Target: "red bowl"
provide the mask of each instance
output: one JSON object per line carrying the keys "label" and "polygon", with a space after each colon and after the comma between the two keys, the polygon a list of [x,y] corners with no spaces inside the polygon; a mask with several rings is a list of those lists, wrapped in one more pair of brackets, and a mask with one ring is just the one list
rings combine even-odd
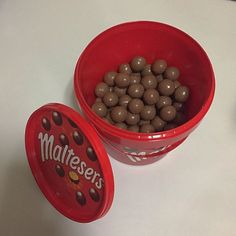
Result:
{"label": "red bowl", "polygon": [[[113,27],[103,32],[90,42],[81,55],[77,63],[74,76],[74,85],[76,97],[85,116],[95,127],[104,143],[109,154],[113,157],[128,164],[141,165],[151,163],[161,158],[163,155],[172,150],[185,140],[188,135],[195,129],[206,114],[213,100],[215,88],[215,81],[214,74],[211,63],[204,49],[190,36],[177,28],[162,23],[145,21],[138,21],[121,24]],[[181,73],[179,81],[190,88],[191,95],[186,105],[186,113],[188,120],[186,123],[174,129],[167,131],[149,134],[141,133],[135,133],[119,129],[107,123],[100,118],[91,110],[91,106],[95,100],[94,91],[96,84],[102,81],[105,72],[112,70],[117,70],[119,64],[130,61],[133,57],[139,55],[144,56],[150,64],[156,59],[161,58],[166,60],[170,66],[175,66],[179,68]]]}

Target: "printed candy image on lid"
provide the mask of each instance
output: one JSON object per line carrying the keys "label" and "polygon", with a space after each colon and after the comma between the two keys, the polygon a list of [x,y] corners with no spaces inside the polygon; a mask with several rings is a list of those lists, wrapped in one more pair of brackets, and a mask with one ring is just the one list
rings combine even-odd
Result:
{"label": "printed candy image on lid", "polygon": [[112,203],[114,192],[114,183],[112,169],[106,152],[95,130],[75,111],[70,108],[60,104],[49,104],[42,107],[33,113],[27,123],[25,136],[26,148],[29,163],[33,174],[41,190],[52,205],[63,214],[70,219],[80,222],[91,222],[105,215]]}

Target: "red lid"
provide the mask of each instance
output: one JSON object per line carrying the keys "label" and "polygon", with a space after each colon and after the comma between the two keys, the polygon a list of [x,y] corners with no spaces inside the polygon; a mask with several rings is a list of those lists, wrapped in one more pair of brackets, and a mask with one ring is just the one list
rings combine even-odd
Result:
{"label": "red lid", "polygon": [[57,210],[70,219],[80,222],[91,222],[105,215],[111,206],[113,200],[114,190],[114,182],[112,170],[109,159],[102,143],[93,127],[80,116],[79,113],[64,105],[58,104],[49,104],[40,108],[33,113],[29,119],[26,127],[25,140],[26,150],[30,166],[37,183],[47,199]]}

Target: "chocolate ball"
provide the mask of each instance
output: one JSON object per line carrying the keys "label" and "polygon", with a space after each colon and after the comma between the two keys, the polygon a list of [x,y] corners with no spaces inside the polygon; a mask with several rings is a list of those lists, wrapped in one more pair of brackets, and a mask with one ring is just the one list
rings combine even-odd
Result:
{"label": "chocolate ball", "polygon": [[176,116],[174,120],[173,119],[173,123],[178,124],[176,125],[181,125],[186,122],[186,117],[183,112],[178,112],[180,111],[176,112]]}
{"label": "chocolate ball", "polygon": [[178,87],[175,91],[174,96],[176,101],[179,102],[186,102],[188,99],[189,95],[189,91],[188,87],[184,86],[182,86],[182,85]]}
{"label": "chocolate ball", "polygon": [[164,79],[162,74],[156,76],[157,82],[158,84]]}
{"label": "chocolate ball", "polygon": [[113,92],[116,93],[117,96],[120,97],[126,94],[127,88],[124,88],[114,87]]}
{"label": "chocolate ball", "polygon": [[144,120],[151,120],[155,117],[156,113],[156,111],[155,106],[145,105],[143,109],[140,113],[140,118]]}
{"label": "chocolate ball", "polygon": [[116,86],[120,88],[124,88],[128,87],[130,83],[130,79],[129,74],[123,73],[118,73],[115,78],[115,82]]}
{"label": "chocolate ball", "polygon": [[137,98],[135,98],[131,100],[128,105],[128,108],[130,112],[136,114],[140,113],[143,109],[144,108],[144,104],[143,101]]}
{"label": "chocolate ball", "polygon": [[[110,110],[108,110],[108,112],[106,116],[105,117],[106,121],[111,124],[114,124],[113,120],[111,118],[110,114]],[[104,119],[104,118],[103,117],[103,119]]]}
{"label": "chocolate ball", "polygon": [[130,65],[126,63],[127,64],[121,64],[119,67],[119,71],[120,73],[124,73],[128,74],[132,73],[132,71]]}
{"label": "chocolate ball", "polygon": [[125,123],[121,122],[122,123],[117,123],[114,125],[118,128],[127,130],[125,129],[127,129],[127,125]]}
{"label": "chocolate ball", "polygon": [[166,96],[160,96],[158,102],[156,104],[157,109],[161,109],[162,107],[171,105],[172,103],[172,99],[170,97]]}
{"label": "chocolate ball", "polygon": [[95,93],[97,97],[103,97],[106,93],[107,91],[108,93],[108,85],[106,83],[102,82],[98,83],[95,89]]}
{"label": "chocolate ball", "polygon": [[149,64],[147,64],[144,68],[141,73],[143,77],[149,75],[153,75],[151,68],[151,65]]}
{"label": "chocolate ball", "polygon": [[117,74],[118,73],[114,71],[110,71],[105,74],[103,79],[105,83],[109,86],[114,86],[115,84],[115,78]]}
{"label": "chocolate ball", "polygon": [[127,130],[134,132],[139,132],[139,126],[137,125],[131,125],[133,126],[128,126]]}
{"label": "chocolate ball", "polygon": [[130,64],[133,71],[138,72],[142,71],[144,68],[146,64],[146,60],[145,58],[140,56],[137,56],[133,58]]}
{"label": "chocolate ball", "polygon": [[179,68],[173,67],[167,67],[167,68],[164,73],[165,78],[167,79],[174,80],[178,79],[178,78],[180,74],[179,70],[177,69]]}
{"label": "chocolate ball", "polygon": [[143,85],[139,84],[133,84],[131,85],[130,85],[127,91],[128,94],[133,98],[140,98],[142,97],[144,92],[144,88]]}
{"label": "chocolate ball", "polygon": [[140,132],[143,133],[151,133],[155,132],[155,128],[150,124],[145,124],[140,127]]}
{"label": "chocolate ball", "polygon": [[140,115],[139,114],[135,114],[128,112],[126,117],[125,122],[129,125],[136,125],[140,120]]}
{"label": "chocolate ball", "polygon": [[145,124],[150,124],[150,120],[140,120],[138,124],[140,126],[144,125]]}
{"label": "chocolate ball", "polygon": [[174,101],[173,105],[176,109],[176,111],[179,111],[183,109],[183,103],[175,102]]}
{"label": "chocolate ball", "polygon": [[108,107],[112,107],[116,105],[117,105],[117,104],[119,100],[119,99],[116,93],[114,92],[107,92],[103,98],[103,100],[104,104]]}
{"label": "chocolate ball", "polygon": [[97,99],[96,97],[95,103],[98,102],[102,102],[102,98],[98,97]]}
{"label": "chocolate ball", "polygon": [[164,127],[166,124],[167,123],[158,116],[154,116],[156,117],[151,121],[151,123],[155,129],[155,131],[159,132],[157,131],[162,131]]}
{"label": "chocolate ball", "polygon": [[164,120],[165,121],[170,121],[174,120],[174,119],[176,115],[176,109],[172,106],[167,106],[163,107],[160,111],[160,118]]}
{"label": "chocolate ball", "polygon": [[128,105],[128,104],[132,99],[129,95],[125,94],[126,95],[122,95],[119,99],[119,105],[122,106],[127,107]]}
{"label": "chocolate ball", "polygon": [[147,89],[144,93],[143,95],[143,99],[146,104],[151,105],[156,104],[159,99],[159,94],[157,90],[155,89]]}
{"label": "chocolate ball", "polygon": [[168,79],[165,79],[161,81],[158,85],[158,90],[161,95],[168,96],[172,95],[174,93],[175,89],[173,81],[172,81]]}
{"label": "chocolate ball", "polygon": [[168,123],[164,128],[165,131],[173,129],[177,127],[177,125],[173,123]]}
{"label": "chocolate ball", "polygon": [[96,102],[98,103],[94,103],[92,106],[92,109],[98,116],[102,117],[106,116],[107,112],[107,108],[104,103],[100,102]]}
{"label": "chocolate ball", "polygon": [[148,76],[144,76],[141,81],[141,83],[144,87],[146,89],[152,88],[156,88],[157,86],[157,80],[155,76],[153,75],[146,75]]}
{"label": "chocolate ball", "polygon": [[177,80],[172,81],[174,82],[175,89],[176,89],[182,84]]}
{"label": "chocolate ball", "polygon": [[141,77],[140,73],[131,73],[130,76],[130,85],[140,83],[141,79]]}
{"label": "chocolate ball", "polygon": [[119,123],[123,122],[124,121],[125,121],[127,114],[127,110],[122,106],[118,106],[114,107],[111,111],[110,115],[113,121]]}
{"label": "chocolate ball", "polygon": [[108,91],[111,92],[113,92],[114,88],[115,87],[108,87]]}
{"label": "chocolate ball", "polygon": [[162,73],[166,70],[167,66],[167,62],[165,60],[159,59],[161,60],[155,60],[151,67],[152,72],[157,75],[157,74],[161,74]]}

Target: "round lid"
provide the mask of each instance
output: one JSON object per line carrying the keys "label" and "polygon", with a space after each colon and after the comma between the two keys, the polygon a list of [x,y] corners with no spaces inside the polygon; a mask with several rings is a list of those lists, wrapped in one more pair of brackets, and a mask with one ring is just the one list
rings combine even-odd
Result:
{"label": "round lid", "polygon": [[54,103],[43,106],[34,112],[29,119],[26,127],[25,138],[25,143],[27,155],[30,167],[38,185],[45,196],[54,207],[65,216],[73,220],[80,222],[91,222],[105,215],[109,209],[112,203],[114,194],[114,182],[112,170],[109,159],[103,145],[94,128],[79,115],[79,113],[64,105]]}

